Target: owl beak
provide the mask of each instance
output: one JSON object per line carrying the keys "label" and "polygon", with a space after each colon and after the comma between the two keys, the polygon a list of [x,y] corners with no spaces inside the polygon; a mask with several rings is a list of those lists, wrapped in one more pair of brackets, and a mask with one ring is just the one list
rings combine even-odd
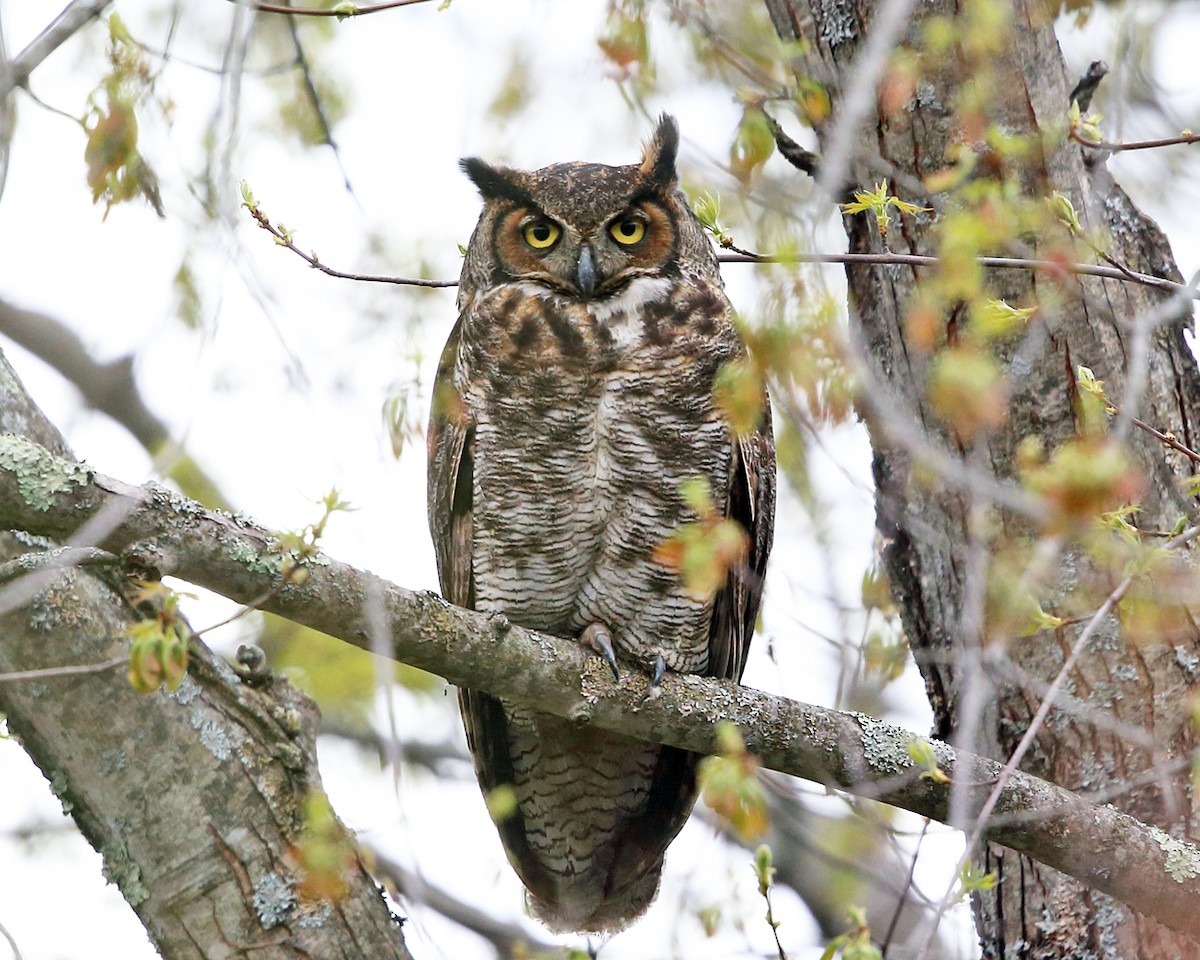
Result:
{"label": "owl beak", "polygon": [[594,257],[590,245],[584,243],[581,248],[576,268],[578,289],[586,296],[591,296],[595,290],[597,277]]}

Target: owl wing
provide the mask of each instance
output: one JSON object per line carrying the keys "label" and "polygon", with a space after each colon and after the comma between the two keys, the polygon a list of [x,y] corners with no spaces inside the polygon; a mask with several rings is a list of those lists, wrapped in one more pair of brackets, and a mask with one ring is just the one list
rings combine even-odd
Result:
{"label": "owl wing", "polygon": [[454,384],[454,370],[460,343],[462,322],[461,318],[453,330],[441,356],[434,384],[431,418],[427,435],[428,457],[428,477],[427,500],[429,524],[435,551],[443,598],[454,604],[474,608],[474,589],[472,563],[473,531],[472,497],[474,456],[474,431],[464,415],[463,403]]}
{"label": "owl wing", "polygon": [[775,504],[776,465],[770,408],[764,394],[764,414],[758,430],[736,441],[726,515],[741,524],[749,536],[749,549],[746,561],[730,570],[725,583],[715,595],[710,625],[708,675],[740,681],[759,609],[767,560],[772,545]]}
{"label": "owl wing", "polygon": [[[476,598],[473,571],[473,503],[474,429],[465,415],[464,405],[453,380],[460,345],[462,321],[460,317],[442,353],[434,385],[432,410],[428,434],[428,520],[434,544],[443,598],[454,604],[474,610]],[[499,699],[481,691],[460,687],[458,695],[468,745],[474,759],[478,781],[486,797],[497,787],[514,783],[506,715]],[[529,847],[522,817],[518,813],[497,821],[497,827],[521,876],[528,885],[546,890],[552,882]]]}

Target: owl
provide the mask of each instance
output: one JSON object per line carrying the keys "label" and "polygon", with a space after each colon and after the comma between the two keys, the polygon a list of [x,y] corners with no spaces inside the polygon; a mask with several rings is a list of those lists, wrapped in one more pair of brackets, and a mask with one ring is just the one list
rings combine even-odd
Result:
{"label": "owl", "polygon": [[[671,671],[740,680],[756,619],[773,528],[775,467],[769,408],[764,393],[757,429],[737,436],[714,399],[714,383],[723,365],[746,357],[711,245],[677,185],[677,123],[664,114],[637,164],[558,163],[528,173],[469,158],[461,166],[483,196],[483,210],[465,255],[458,295],[459,317],[440,360],[429,432],[428,508],[442,591],[447,601],[586,644],[618,670]],[[476,690],[463,689],[458,700],[482,791],[510,787],[516,808],[497,825],[510,861],[528,890],[531,912],[556,931],[599,932],[621,929],[641,914],[656,895],[666,849],[687,818],[695,799],[697,755],[557,718]],[[696,596],[656,550],[684,523],[697,520],[680,489],[696,477],[708,485],[715,508],[745,528],[745,561],[731,566],[715,595]]]}

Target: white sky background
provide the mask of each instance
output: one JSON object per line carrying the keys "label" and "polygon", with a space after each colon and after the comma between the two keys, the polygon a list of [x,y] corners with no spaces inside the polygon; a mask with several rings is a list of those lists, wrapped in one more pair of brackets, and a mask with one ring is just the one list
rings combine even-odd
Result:
{"label": "white sky background", "polygon": [[[437,587],[425,518],[423,449],[418,444],[393,461],[379,412],[383,398],[400,383],[432,380],[433,364],[454,319],[453,290],[418,296],[392,287],[365,289],[312,272],[237,211],[237,180],[246,178],[267,215],[297,231],[297,243],[340,269],[453,278],[478,212],[478,197],[455,163],[472,153],[530,168],[572,158],[624,164],[636,158],[650,125],[629,111],[595,47],[605,8],[600,0],[458,0],[444,13],[432,3],[344,22],[322,59],[351,87],[352,109],[334,131],[359,202],[348,196],[329,150],[305,150],[275,131],[273,96],[248,75],[224,203],[238,224],[233,234],[196,230],[196,206],[185,186],[201,161],[199,140],[217,105],[218,79],[179,61],[213,64],[227,35],[230,7],[191,2],[159,90],[175,99],[173,131],[144,119],[142,151],[160,174],[168,218],[161,222],[140,202],[114,208],[105,223],[89,199],[79,127],[18,95],[19,124],[0,214],[0,296],[68,322],[103,360],[136,351],[138,379],[146,398],[242,510],[273,528],[294,529],[318,517],[313,501],[335,484],[359,509],[335,518],[322,545],[329,553],[414,589]],[[28,960],[155,957],[132,911],[100,875],[99,859],[71,829],[22,845],[11,832],[31,825],[63,822],[44,780],[15,744],[0,741],[0,918]],[[839,566],[831,569],[813,546],[807,521],[789,496],[782,499],[766,621],[780,664],[753,659],[745,681],[804,700],[832,704],[838,666],[835,653],[799,624],[839,636],[842,630],[828,593],[853,606],[872,547],[873,518],[867,445],[860,430],[845,427],[826,438],[832,459],[863,481],[853,486],[834,465],[816,474],[839,542]],[[323,777],[339,815],[365,839],[426,872],[430,880],[499,915],[517,915],[522,895],[473,783],[446,785],[405,773],[398,789],[344,745],[322,743]],[[666,956],[684,942],[688,958],[755,956],[772,950],[747,855],[725,848],[694,820],[668,856],[664,893],[645,921],[603,949],[607,959]],[[84,459],[101,471],[133,483],[155,476],[146,454],[120,427],[89,411],[55,373],[18,349],[2,344],[30,391]],[[723,89],[682,84],[661,31],[659,69],[668,95],[649,104],[680,118],[687,179],[727,192],[732,180],[707,158],[725,156],[740,110]],[[35,93],[75,115],[104,70],[105,28],[95,26],[57,52],[32,75]],[[1194,218],[1200,203],[1195,177],[1167,199],[1132,155],[1115,167],[1136,199],[1166,227],[1185,277],[1200,265]],[[1156,58],[1182,125],[1200,128],[1193,56],[1200,23],[1196,5],[1184,5],[1160,34]],[[486,948],[429,912],[414,907],[405,935],[419,958],[486,955]],[[516,48],[526,52],[533,82],[533,102],[509,124],[489,120],[488,109]],[[206,331],[189,333],[175,320],[171,279],[190,244],[205,297]],[[730,893],[745,904],[746,931],[703,941],[694,920],[673,928],[684,895],[690,913]],[[25,47],[59,5],[0,1],[10,55]],[[815,928],[796,902],[781,894],[775,902],[785,946],[796,958],[819,957]],[[1072,73],[1111,51],[1112,21],[1097,15],[1088,29],[1063,33]],[[918,881],[937,898],[962,844],[940,830],[926,845]],[[161,0],[124,0],[115,5],[136,38],[154,45],[165,35]],[[929,718],[915,667],[896,686],[894,719],[924,733]],[[435,733],[457,721],[398,693],[399,728]],[[726,266],[725,276],[734,305],[754,304],[750,267]],[[1178,132],[1159,118],[1109,132],[1129,138]],[[192,608],[196,627],[223,618],[232,607],[211,599]],[[950,923],[970,955],[969,919],[962,910]],[[845,249],[840,227],[821,234],[830,249]],[[371,254],[370,236],[384,237],[389,260]],[[788,176],[777,158],[769,170]]]}

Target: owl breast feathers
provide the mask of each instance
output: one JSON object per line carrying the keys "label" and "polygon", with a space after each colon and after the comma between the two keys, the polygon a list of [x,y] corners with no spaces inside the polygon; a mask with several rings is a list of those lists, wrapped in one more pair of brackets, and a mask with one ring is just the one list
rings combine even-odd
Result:
{"label": "owl breast feathers", "polygon": [[[467,251],[458,296],[459,318],[441,357],[429,434],[429,515],[443,593],[448,601],[485,612],[502,612],[522,626],[584,641],[627,666],[740,679],[753,630],[772,536],[775,475],[769,407],[763,394],[761,420],[753,433],[737,437],[714,401],[714,381],[722,365],[745,356],[710,243],[676,185],[677,126],[664,115],[639,164],[621,166],[565,162],[527,173],[468,158],[462,166],[482,194],[485,205]],[[622,928],[644,911],[657,891],[665,851],[695,802],[696,755],[567,721],[465,688],[459,703],[482,790],[511,787],[516,811],[497,825],[510,860],[529,891],[532,911],[555,930],[601,931]],[[706,598],[690,592],[654,549],[694,517],[680,487],[697,476],[707,482],[716,508],[745,527],[748,545],[746,561],[730,568],[720,589]]]}

